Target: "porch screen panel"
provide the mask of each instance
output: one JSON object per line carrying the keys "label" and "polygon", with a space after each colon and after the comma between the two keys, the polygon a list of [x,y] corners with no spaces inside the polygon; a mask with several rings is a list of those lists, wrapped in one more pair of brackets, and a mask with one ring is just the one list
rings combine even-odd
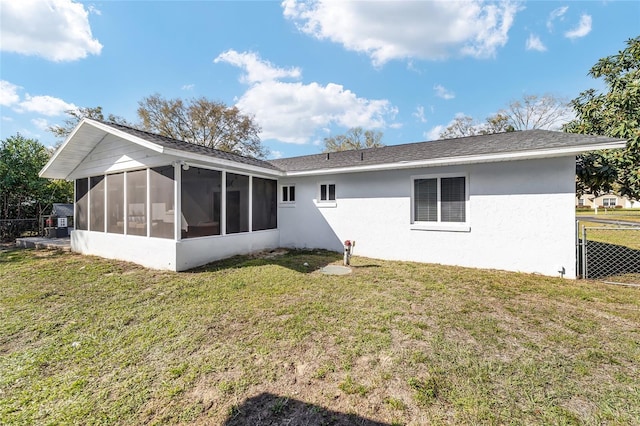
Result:
{"label": "porch screen panel", "polygon": [[174,239],[174,166],[150,168],[150,193],[151,213],[151,237]]}
{"label": "porch screen panel", "polygon": [[254,177],[252,185],[252,229],[255,231],[260,230],[277,229],[277,180],[258,178]]}
{"label": "porch screen panel", "polygon": [[441,178],[441,222],[465,222],[466,215],[465,208],[466,195],[465,192],[465,177],[456,177],[452,178]]}
{"label": "porch screen panel", "polygon": [[147,170],[140,170],[126,173],[127,199],[127,234],[145,236],[147,235],[147,211],[146,207],[147,193]]}
{"label": "porch screen panel", "polygon": [[124,173],[117,173],[119,174],[108,175],[107,178],[107,232],[111,233],[124,234]]}
{"label": "porch screen panel", "polygon": [[187,170],[183,170],[181,187],[182,221],[183,238],[190,238],[214,235],[220,235],[221,192],[222,172],[194,167],[191,167]]}
{"label": "porch screen panel", "polygon": [[249,176],[227,173],[226,178],[226,233],[230,233],[249,232]]}
{"label": "porch screen panel", "polygon": [[414,221],[436,222],[438,220],[437,213],[437,179],[433,178],[434,179],[414,179]]}
{"label": "porch screen panel", "polygon": [[88,178],[76,179],[75,198],[75,228],[79,230],[88,230],[88,203],[89,185]]}
{"label": "porch screen panel", "polygon": [[90,219],[89,224],[91,232],[92,231],[104,232],[105,224],[104,210],[105,194],[105,185],[104,176],[96,176],[90,178]]}

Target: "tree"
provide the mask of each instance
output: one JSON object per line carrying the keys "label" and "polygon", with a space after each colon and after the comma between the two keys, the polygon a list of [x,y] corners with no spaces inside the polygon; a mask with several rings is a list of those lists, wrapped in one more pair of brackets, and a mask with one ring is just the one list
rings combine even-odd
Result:
{"label": "tree", "polygon": [[184,101],[180,99],[166,99],[155,93],[139,102],[138,115],[142,121],[141,128],[145,130],[169,137],[220,150],[258,158],[265,158],[268,152],[261,142],[259,135],[261,128],[253,120],[252,116],[244,114],[236,107],[229,107],[221,102],[209,100],[203,97]]}
{"label": "tree", "polygon": [[68,202],[72,199],[73,187],[71,182],[49,180],[39,177],[38,173],[47,162],[51,155],[44,145],[34,139],[28,139],[19,134],[4,139],[0,144],[0,206],[0,214],[3,219],[17,219],[37,217],[50,207],[53,202]]}
{"label": "tree", "polygon": [[514,100],[510,102],[506,109],[501,109],[498,114],[506,117],[506,121],[516,130],[546,129],[544,130],[558,129],[570,119],[571,115],[571,109],[567,101],[556,97],[550,94],[546,94],[542,96],[534,95],[524,95],[521,100]]}
{"label": "tree", "polygon": [[541,96],[535,95],[525,95],[522,99],[511,101],[507,107],[500,110],[495,114],[486,118],[484,123],[476,122],[472,117],[463,115],[457,116],[440,135],[440,139],[447,139],[468,136],[492,134],[519,130],[546,129],[560,128],[562,124],[566,123],[571,115],[571,108],[567,102],[550,94]]}
{"label": "tree", "polygon": [[340,151],[362,149],[380,147],[385,146],[381,141],[384,134],[379,131],[365,130],[361,127],[355,127],[350,129],[344,134],[324,138],[324,143],[325,147],[323,152],[336,152]]}
{"label": "tree", "polygon": [[565,131],[575,133],[601,135],[628,140],[626,148],[584,154],[579,157],[577,163],[577,190],[579,195],[586,192],[596,195],[613,190],[636,201],[640,199],[640,37],[627,40],[627,47],[617,54],[600,59],[588,72],[594,78],[602,78],[607,89],[605,93],[599,93],[592,88],[583,92],[571,102],[577,118],[564,127]]}
{"label": "tree", "polygon": [[447,139],[470,136],[491,134],[514,131],[514,127],[511,125],[507,116],[499,113],[487,118],[485,123],[477,123],[472,117],[464,115],[458,115],[440,135],[440,139]]}
{"label": "tree", "polygon": [[106,121],[131,126],[126,119],[109,113],[105,120],[101,105],[96,107],[81,107],[77,109],[64,111],[69,117],[64,120],[64,125],[58,125],[50,126],[48,130],[63,140],[68,136],[82,119],[87,118],[102,121]]}

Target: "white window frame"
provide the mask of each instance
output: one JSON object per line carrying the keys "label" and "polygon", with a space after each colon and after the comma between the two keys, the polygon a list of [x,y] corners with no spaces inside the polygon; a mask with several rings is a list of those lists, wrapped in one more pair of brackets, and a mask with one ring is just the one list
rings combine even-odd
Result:
{"label": "white window frame", "polygon": [[[617,198],[615,197],[604,197],[602,200],[603,204],[603,208],[604,207],[608,208],[617,206]],[[613,200],[613,205],[611,204],[611,200]]]}
{"label": "white window frame", "polygon": [[[286,184],[280,185],[279,198],[279,202],[282,207],[295,207],[297,194],[295,190],[296,186],[295,184],[291,183],[290,184]],[[294,188],[294,200],[290,200],[290,188]],[[287,194],[289,199],[288,200],[284,200],[284,191],[286,187],[287,189]]]}
{"label": "white window frame", "polygon": [[[464,232],[470,232],[471,228],[470,221],[470,216],[469,175],[464,173],[446,173],[440,174],[417,175],[411,176],[410,182],[411,188],[410,219],[410,229],[414,230]],[[441,178],[458,178],[461,177],[465,179],[465,222],[445,222],[441,221]],[[419,179],[437,179],[437,221],[419,221],[415,220],[415,180]]]}
{"label": "white window frame", "polygon": [[[319,182],[317,188],[317,194],[316,205],[319,207],[337,207],[337,184],[333,181],[325,181],[323,182]],[[326,201],[321,199],[322,191],[322,186],[325,186],[326,184],[327,197]],[[329,188],[332,184],[334,187],[334,200],[329,199]]]}

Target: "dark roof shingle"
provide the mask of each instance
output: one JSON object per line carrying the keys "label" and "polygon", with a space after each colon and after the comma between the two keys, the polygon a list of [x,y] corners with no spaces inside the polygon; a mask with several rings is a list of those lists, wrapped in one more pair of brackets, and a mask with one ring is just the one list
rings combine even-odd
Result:
{"label": "dark roof shingle", "polygon": [[130,127],[110,122],[102,122],[109,126],[152,143],[168,148],[203,155],[233,162],[255,166],[273,170],[279,170],[278,167],[267,161],[219,150],[212,148],[167,137],[144,131]]}
{"label": "dark roof shingle", "polygon": [[429,160],[473,156],[512,153],[571,147],[590,144],[612,142],[616,140],[602,136],[595,136],[540,130],[528,130],[487,135],[474,136],[452,139],[394,145],[377,148],[326,153],[279,159],[270,161],[273,165],[287,172],[302,171],[398,163],[399,162]]}

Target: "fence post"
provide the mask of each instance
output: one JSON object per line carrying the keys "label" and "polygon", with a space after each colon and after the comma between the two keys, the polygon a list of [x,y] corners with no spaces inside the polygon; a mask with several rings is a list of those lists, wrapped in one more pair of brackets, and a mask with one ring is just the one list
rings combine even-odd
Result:
{"label": "fence post", "polygon": [[587,260],[587,235],[586,226],[582,224],[582,257],[583,275],[583,279],[587,279],[588,277]]}

